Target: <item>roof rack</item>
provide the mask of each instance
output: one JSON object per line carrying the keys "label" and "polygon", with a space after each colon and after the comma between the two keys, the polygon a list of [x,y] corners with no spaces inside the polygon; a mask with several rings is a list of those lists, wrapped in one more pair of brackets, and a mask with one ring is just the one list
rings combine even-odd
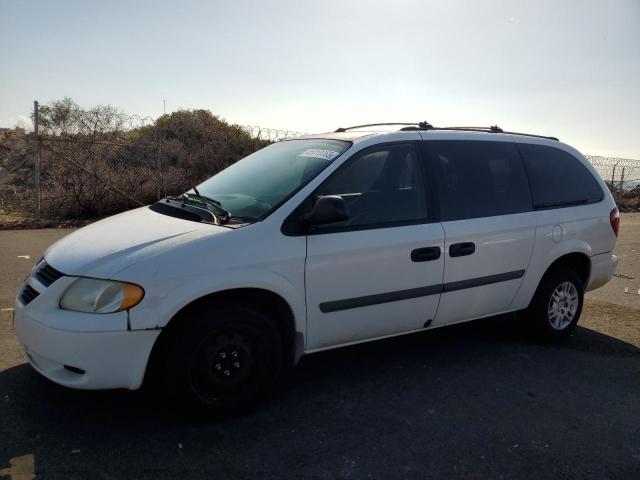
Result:
{"label": "roof rack", "polygon": [[498,133],[502,133],[512,135],[517,135],[524,136],[547,139],[556,141],[560,140],[556,137],[525,133],[518,132],[506,131],[496,125],[488,127],[435,127],[431,130],[445,130],[462,131],[479,132]]}
{"label": "roof rack", "polygon": [[367,127],[384,126],[393,126],[398,125],[418,127],[425,130],[433,127],[427,122],[391,122],[387,123],[379,123],[359,125],[347,127],[341,127],[336,129],[334,133],[342,133],[351,130],[359,128]]}
{"label": "roof rack", "polygon": [[399,125],[404,126],[399,130],[404,131],[417,131],[415,130],[426,131],[432,130],[441,131],[463,131],[476,132],[497,133],[501,133],[513,135],[518,135],[560,141],[557,137],[517,132],[505,131],[497,125],[486,127],[436,127],[425,121],[421,122],[399,122],[381,123],[369,124],[338,128],[335,132],[345,132],[349,130],[366,127],[383,126],[390,126]]}

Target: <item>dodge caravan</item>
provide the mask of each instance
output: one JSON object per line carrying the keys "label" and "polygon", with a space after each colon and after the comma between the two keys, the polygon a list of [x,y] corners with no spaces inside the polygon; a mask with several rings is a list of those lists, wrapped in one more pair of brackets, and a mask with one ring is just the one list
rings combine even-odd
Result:
{"label": "dodge caravan", "polygon": [[437,128],[424,123],[366,125],[277,142],[241,160],[183,194],[102,220],[72,233],[49,248],[35,266],[16,299],[15,328],[30,364],[42,375],[64,386],[83,389],[140,388],[144,380],[155,381],[187,403],[221,413],[256,402],[304,354],[521,310],[513,321],[527,321],[539,335],[554,340],[570,335],[580,316],[585,292],[609,282],[618,260],[613,253],[619,226],[618,210],[604,182],[577,150],[550,137],[505,132],[498,128]]}

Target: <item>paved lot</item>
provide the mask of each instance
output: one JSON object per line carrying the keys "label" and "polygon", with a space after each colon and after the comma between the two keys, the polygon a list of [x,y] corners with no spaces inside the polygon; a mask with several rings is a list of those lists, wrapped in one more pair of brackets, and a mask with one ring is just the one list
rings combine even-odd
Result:
{"label": "paved lot", "polygon": [[[613,479],[640,478],[640,297],[637,292],[640,275],[640,216],[625,214],[617,253],[624,257],[619,271],[635,279],[616,278],[610,285],[589,295],[581,326],[567,343],[545,346],[531,342],[520,332],[513,318],[495,318],[411,336],[306,357],[276,397],[248,416],[219,423],[192,423],[143,392],[85,392],[63,389],[41,378],[26,365],[10,327],[10,313],[0,312],[0,476],[33,470],[39,478],[319,478],[492,478]],[[68,231],[41,230],[37,231],[0,231],[0,308],[8,308],[23,279],[44,248]],[[625,286],[636,293],[624,293]]]}

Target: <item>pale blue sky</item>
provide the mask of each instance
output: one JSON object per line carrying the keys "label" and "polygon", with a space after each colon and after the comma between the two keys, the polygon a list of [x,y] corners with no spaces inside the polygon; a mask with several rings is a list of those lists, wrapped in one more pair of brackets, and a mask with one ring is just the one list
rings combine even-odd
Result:
{"label": "pale blue sky", "polygon": [[231,122],[312,132],[327,131],[343,125],[374,122],[427,120],[435,125],[499,125],[503,128],[558,136],[586,153],[640,158],[640,0],[577,1],[417,1],[404,0],[384,1],[189,1],[0,1],[0,126],[11,126],[29,114],[34,98],[43,103],[69,96],[85,107],[104,102],[143,116],[160,116],[165,98],[168,111],[183,108],[206,108]]}

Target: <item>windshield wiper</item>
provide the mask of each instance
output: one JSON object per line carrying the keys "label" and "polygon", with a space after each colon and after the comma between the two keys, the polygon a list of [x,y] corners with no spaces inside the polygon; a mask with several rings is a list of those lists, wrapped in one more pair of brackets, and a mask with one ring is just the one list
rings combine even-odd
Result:
{"label": "windshield wiper", "polygon": [[[202,195],[195,186],[192,188],[196,194],[196,196],[212,203],[220,207],[222,207],[222,203],[219,201],[210,197]],[[187,193],[187,195],[191,195],[189,194]]]}
{"label": "windshield wiper", "polygon": [[206,206],[210,206],[214,211],[213,213],[218,217],[221,223],[225,223],[229,221],[231,217],[231,213],[224,209],[219,201],[214,199],[200,194],[196,187],[193,187],[195,194],[185,193],[176,198],[183,199],[196,200],[197,203],[203,204]]}

